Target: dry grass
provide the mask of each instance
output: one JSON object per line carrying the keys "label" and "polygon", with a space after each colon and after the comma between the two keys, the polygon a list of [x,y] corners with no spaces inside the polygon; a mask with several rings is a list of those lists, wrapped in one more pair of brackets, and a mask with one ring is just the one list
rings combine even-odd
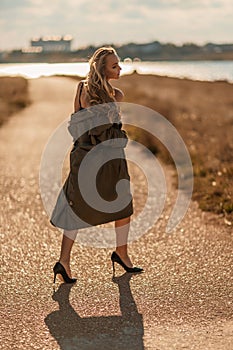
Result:
{"label": "dry grass", "polygon": [[25,107],[29,104],[28,87],[28,81],[21,77],[0,77],[0,126],[7,121],[10,115],[20,110]]}
{"label": "dry grass", "polygon": [[[169,120],[178,130],[185,142],[191,155],[194,171],[194,189],[193,198],[199,202],[199,206],[206,211],[210,211],[225,216],[227,220],[233,221],[233,130],[233,85],[226,82],[207,82],[193,81],[186,79],[181,79],[153,76],[145,76],[134,74],[130,76],[123,77],[115,84],[125,92],[125,102],[131,102],[147,106],[157,111]],[[172,161],[165,149],[155,139],[150,136],[131,129],[128,131],[145,144],[154,152],[159,152],[163,159],[169,162]]]}

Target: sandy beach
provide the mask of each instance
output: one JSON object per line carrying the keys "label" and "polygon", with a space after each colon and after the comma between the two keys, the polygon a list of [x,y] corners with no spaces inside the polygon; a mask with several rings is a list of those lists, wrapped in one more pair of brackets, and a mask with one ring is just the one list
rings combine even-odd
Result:
{"label": "sandy beach", "polygon": [[[48,139],[58,125],[71,114],[77,81],[73,79],[53,77],[29,80],[29,91],[30,105],[9,118],[0,129],[1,208],[3,208],[1,222],[1,316],[3,320],[0,342],[3,349],[100,349],[158,349],[231,350],[233,341],[232,282],[232,228],[215,214],[201,211],[197,202],[192,201],[184,219],[171,235],[164,232],[177,195],[173,182],[174,170],[170,164],[163,164],[168,190],[165,208],[159,219],[147,233],[129,246],[131,256],[135,264],[144,268],[146,273],[136,276],[125,274],[113,280],[110,257],[112,249],[87,247],[75,244],[72,257],[72,271],[78,282],[73,286],[58,284],[54,293],[52,285],[53,277],[52,268],[59,255],[61,233],[49,224],[40,196],[38,176],[41,156]],[[124,90],[127,100],[132,101],[137,95],[137,103],[147,104],[149,100],[159,108],[158,95],[166,105],[179,90],[168,90],[174,79],[133,76],[121,78],[117,84]],[[216,96],[211,89],[209,95],[216,98],[222,90],[221,98],[224,103],[216,112],[216,116],[221,110],[224,122],[230,106],[232,86],[226,83],[209,84],[196,82],[197,94],[201,103],[200,85],[205,89],[217,86]],[[145,201],[146,189],[141,180],[141,174],[136,167],[130,166],[130,173],[136,189],[135,208]],[[180,97],[180,109],[195,95],[190,91],[185,101],[184,94],[192,83],[180,81],[184,93]],[[192,120],[199,121],[192,127],[196,137],[201,137],[195,128],[205,123],[204,113],[196,113]],[[205,142],[209,156],[216,143]],[[185,113],[190,114],[185,109],[182,121],[185,130],[191,121],[185,119]],[[232,115],[228,114],[228,130],[232,125]],[[221,140],[226,143],[228,133],[227,129]],[[167,105],[167,117],[172,118],[168,113],[173,105]],[[151,86],[158,90],[156,95],[152,93]],[[116,274],[120,276],[123,272],[119,267]],[[223,168],[219,178],[225,178]],[[192,142],[199,149],[199,142]],[[134,89],[130,96],[132,82]],[[164,83],[163,93],[161,87]]]}

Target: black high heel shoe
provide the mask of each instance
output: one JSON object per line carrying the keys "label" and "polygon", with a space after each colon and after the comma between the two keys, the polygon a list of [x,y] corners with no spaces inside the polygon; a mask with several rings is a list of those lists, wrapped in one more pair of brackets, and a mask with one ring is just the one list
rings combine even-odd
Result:
{"label": "black high heel shoe", "polygon": [[122,266],[125,270],[126,272],[133,273],[139,273],[145,270],[141,269],[143,268],[136,267],[132,267],[132,268],[127,266],[121,259],[116,252],[113,252],[111,256],[111,258],[113,269],[113,273],[115,273],[115,268],[114,263],[116,262]]}
{"label": "black high heel shoe", "polygon": [[66,284],[67,283],[73,283],[77,281],[77,279],[75,278],[70,278],[67,273],[65,269],[61,263],[59,262],[57,262],[53,268],[54,276],[54,285],[56,280],[56,275],[59,274],[61,274]]}

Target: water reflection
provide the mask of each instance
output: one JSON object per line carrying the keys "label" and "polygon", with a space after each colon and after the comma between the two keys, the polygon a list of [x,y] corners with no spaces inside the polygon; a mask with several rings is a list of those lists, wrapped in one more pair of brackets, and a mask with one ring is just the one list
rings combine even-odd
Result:
{"label": "water reflection", "polygon": [[[225,80],[232,83],[233,81],[233,61],[160,61],[155,62],[133,62],[129,63],[125,62],[121,62],[120,64],[122,68],[121,75],[130,74],[135,71],[139,74],[153,74],[162,76],[166,76],[182,78],[186,78],[194,80],[208,81]],[[65,75],[71,75],[85,77],[89,70],[89,62],[75,62],[73,63],[55,63],[51,64],[47,63],[34,63],[0,64],[0,76],[15,76],[19,75],[28,78],[38,78],[42,76]]]}
{"label": "water reflection", "polygon": [[[85,77],[89,71],[89,62],[79,62],[77,63],[52,63],[54,64],[46,63],[21,63],[13,64],[0,64],[0,76],[17,76],[19,75],[31,79],[42,77],[46,77],[56,75],[72,75],[76,76]],[[122,68],[121,75],[130,74],[134,71],[132,65],[122,64]]]}
{"label": "water reflection", "polygon": [[69,302],[69,295],[73,285],[65,284],[61,284],[58,290],[53,293],[53,299],[59,303],[59,309],[51,313],[45,318],[45,322],[51,334],[55,339],[62,350],[69,350],[77,349],[81,350],[92,349],[115,349],[144,350],[143,339],[143,322],[142,315],[138,313],[136,305],[131,292],[130,285],[131,274],[126,273],[119,277],[113,277],[113,282],[117,284],[119,289],[119,300],[121,316],[84,317],[80,317]]}

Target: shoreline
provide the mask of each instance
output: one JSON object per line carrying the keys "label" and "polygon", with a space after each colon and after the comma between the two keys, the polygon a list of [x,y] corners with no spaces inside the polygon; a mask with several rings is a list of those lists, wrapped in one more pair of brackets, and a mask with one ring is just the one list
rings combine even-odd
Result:
{"label": "shoreline", "polygon": [[[233,60],[223,62],[221,61],[203,61],[200,63],[196,63],[196,61],[186,62],[168,61],[158,62],[152,61],[154,62],[121,62],[122,69],[121,73],[121,77],[130,75],[135,73],[141,76],[148,76],[152,75],[156,77],[162,77],[181,79],[188,79],[193,81],[214,82],[228,82],[233,84],[233,77],[232,73],[233,65]],[[57,63],[52,63],[47,62],[43,63],[31,63],[25,64],[21,63],[11,64],[0,64],[0,77],[9,76],[21,76],[27,79],[44,77],[61,76],[72,77],[77,79],[78,77],[84,79],[88,72],[89,68],[88,62],[73,62],[69,63],[65,62]]]}
{"label": "shoreline", "polygon": [[[187,77],[175,77],[167,75],[162,75],[147,73],[149,74],[142,73],[138,73],[135,69],[132,73],[121,75],[120,80],[129,77],[133,75],[137,75],[139,77],[154,77],[158,79],[162,78],[180,80],[189,82],[208,83],[225,83],[233,86],[233,80],[232,82],[227,80],[228,79],[207,80],[192,79]],[[74,75],[62,74],[57,74],[53,75],[47,77],[49,78],[56,77],[68,78],[73,79],[79,81],[79,80],[83,80],[87,77],[85,76]],[[119,82],[113,81],[115,82],[111,85],[118,86]],[[42,76],[40,78],[46,77],[45,78],[48,76]]]}

